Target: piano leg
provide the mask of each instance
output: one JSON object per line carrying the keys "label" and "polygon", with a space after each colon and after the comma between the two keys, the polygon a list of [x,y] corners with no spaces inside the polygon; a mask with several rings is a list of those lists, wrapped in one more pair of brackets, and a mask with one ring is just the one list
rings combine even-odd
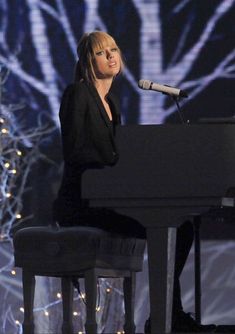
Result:
{"label": "piano leg", "polygon": [[148,227],[147,230],[148,255],[149,273],[150,304],[151,324],[151,334],[169,333],[171,332],[172,312],[173,290],[174,278],[175,246],[176,246],[176,227],[164,227],[156,228]]}

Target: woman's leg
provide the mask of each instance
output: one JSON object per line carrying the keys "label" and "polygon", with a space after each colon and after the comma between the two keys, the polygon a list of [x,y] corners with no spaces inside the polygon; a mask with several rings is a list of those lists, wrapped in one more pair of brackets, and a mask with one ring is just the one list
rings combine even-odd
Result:
{"label": "woman's leg", "polygon": [[82,223],[81,225],[91,226],[100,228],[109,232],[114,233],[120,234],[129,237],[133,237],[137,238],[146,239],[146,230],[143,225],[142,225],[136,220],[128,216],[124,215],[118,213],[113,210],[111,210],[104,208],[92,208],[83,212],[81,219]]}
{"label": "woman's leg", "polygon": [[178,228],[177,233],[176,247],[175,264],[174,290],[173,297],[173,318],[178,312],[183,310],[181,298],[180,277],[187,259],[189,253],[193,242],[194,237],[194,233],[192,223],[189,221],[187,221],[184,223]]}

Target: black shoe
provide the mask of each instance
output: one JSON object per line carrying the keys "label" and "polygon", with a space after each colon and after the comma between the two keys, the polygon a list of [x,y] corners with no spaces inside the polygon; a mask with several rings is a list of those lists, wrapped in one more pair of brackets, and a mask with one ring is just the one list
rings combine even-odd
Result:
{"label": "black shoe", "polygon": [[215,332],[218,333],[235,333],[235,325],[218,325]]}
{"label": "black shoe", "polygon": [[146,320],[144,328],[144,333],[146,334],[150,334],[151,329],[150,318],[150,317]]}
{"label": "black shoe", "polygon": [[[186,313],[182,311],[180,311],[177,315],[177,316],[173,322],[172,327],[172,332],[216,332],[216,325],[212,324],[206,325],[197,324],[197,323],[192,317],[190,313]],[[148,318],[145,323],[144,332],[146,334],[150,334],[151,330],[151,327],[150,318]]]}
{"label": "black shoe", "polygon": [[216,330],[216,325],[212,324],[206,325],[198,324],[195,320],[191,315],[190,313],[186,313],[182,311],[180,311],[177,315],[173,321],[172,328],[172,332],[215,332]]}

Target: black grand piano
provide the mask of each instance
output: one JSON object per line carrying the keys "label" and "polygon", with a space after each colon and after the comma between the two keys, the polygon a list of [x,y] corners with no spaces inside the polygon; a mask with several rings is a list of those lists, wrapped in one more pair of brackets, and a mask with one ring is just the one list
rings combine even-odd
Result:
{"label": "black grand piano", "polygon": [[176,228],[192,214],[200,214],[212,207],[217,207],[221,205],[221,200],[228,188],[235,185],[235,124],[184,124],[182,125],[137,125],[121,126],[117,128],[116,138],[121,158],[115,167],[109,167],[99,170],[90,170],[84,173],[82,193],[84,199],[88,199],[91,206],[101,206],[114,208],[118,211],[138,219],[147,229],[147,236],[149,271],[150,307],[152,317],[151,321],[152,333],[171,333],[171,317],[173,282]]}

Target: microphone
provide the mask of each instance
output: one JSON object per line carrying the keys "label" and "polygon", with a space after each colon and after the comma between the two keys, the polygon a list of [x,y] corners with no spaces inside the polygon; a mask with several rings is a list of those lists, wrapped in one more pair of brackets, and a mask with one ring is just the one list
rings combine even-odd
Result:
{"label": "microphone", "polygon": [[161,92],[161,93],[173,96],[180,97],[188,97],[188,94],[183,90],[179,90],[181,89],[170,87],[172,86],[163,85],[156,83],[152,82],[149,80],[139,80],[138,84],[139,88],[146,90],[151,90]]}

